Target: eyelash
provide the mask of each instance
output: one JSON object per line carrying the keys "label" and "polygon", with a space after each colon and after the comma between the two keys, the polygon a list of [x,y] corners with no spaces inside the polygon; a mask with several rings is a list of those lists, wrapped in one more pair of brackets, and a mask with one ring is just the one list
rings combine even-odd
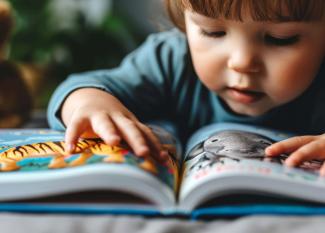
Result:
{"label": "eyelash", "polygon": [[[284,38],[275,37],[270,35],[265,35],[264,40],[266,44],[278,46],[285,46],[292,45],[298,42],[300,38],[299,35],[296,35]],[[226,32],[224,31],[218,31],[208,32],[202,29],[200,30],[200,34],[206,37],[215,38],[220,38],[226,35]]]}
{"label": "eyelash", "polygon": [[200,31],[201,36],[202,35],[208,37],[214,38],[218,38],[222,37],[226,35],[226,32],[224,31],[218,31],[208,32],[202,29]]}
{"label": "eyelash", "polygon": [[300,38],[299,35],[296,35],[284,38],[280,38],[269,35],[265,35],[264,39],[266,43],[270,45],[281,46],[285,46],[292,45],[298,42]]}

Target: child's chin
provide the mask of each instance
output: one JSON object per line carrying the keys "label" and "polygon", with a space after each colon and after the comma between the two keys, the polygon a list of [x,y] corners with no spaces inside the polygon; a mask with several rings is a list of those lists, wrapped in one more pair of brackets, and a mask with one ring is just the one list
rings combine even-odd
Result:
{"label": "child's chin", "polygon": [[270,110],[257,110],[253,109],[255,110],[248,111],[237,113],[238,114],[251,117],[258,117],[263,115],[267,113]]}
{"label": "child's chin", "polygon": [[228,105],[230,109],[234,114],[242,116],[252,117],[256,117],[261,116],[268,112],[271,109],[269,108],[264,107],[266,106],[260,107],[247,106],[239,105],[232,105],[230,104]]}

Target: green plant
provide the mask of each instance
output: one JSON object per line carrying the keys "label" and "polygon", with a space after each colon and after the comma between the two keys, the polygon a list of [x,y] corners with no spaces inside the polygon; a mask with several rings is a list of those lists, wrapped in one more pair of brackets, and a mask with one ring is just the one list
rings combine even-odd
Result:
{"label": "green plant", "polygon": [[68,74],[88,70],[110,68],[117,65],[126,53],[132,50],[144,39],[145,35],[139,34],[134,26],[127,16],[122,14],[119,10],[114,8],[109,11],[98,25],[92,25],[86,22],[86,12],[78,11],[72,22],[73,27],[69,28],[62,28],[55,24],[55,22],[60,22],[53,13],[51,6],[54,0],[44,0],[40,1],[30,0],[9,0],[14,9],[15,22],[15,28],[11,40],[10,59],[20,63],[39,65],[46,69],[46,82],[44,82],[44,93],[39,105],[45,106],[51,93],[57,84],[67,77]]}

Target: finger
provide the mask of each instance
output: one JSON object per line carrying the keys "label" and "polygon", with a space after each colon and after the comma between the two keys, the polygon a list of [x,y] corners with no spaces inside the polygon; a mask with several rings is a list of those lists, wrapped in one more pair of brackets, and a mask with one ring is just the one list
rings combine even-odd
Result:
{"label": "finger", "polygon": [[304,161],[306,161],[314,159],[320,159],[325,158],[325,140],[317,140],[312,142],[311,142],[301,147],[293,153],[285,160],[285,164],[288,166],[296,166],[300,164]]}
{"label": "finger", "polygon": [[319,175],[325,177],[325,164],[324,162],[319,171]]}
{"label": "finger", "polygon": [[123,138],[133,150],[136,155],[141,156],[148,156],[149,154],[149,148],[145,139],[145,138],[135,122],[129,119],[124,116],[112,116],[113,121]]}
{"label": "finger", "polygon": [[278,142],[273,144],[265,149],[265,152],[267,156],[276,156],[285,153],[291,153],[304,145],[309,143],[313,141],[313,139],[314,141],[316,136],[296,136],[298,137],[294,137]]}
{"label": "finger", "polygon": [[150,143],[149,145],[152,150],[151,151],[153,152],[153,156],[160,160],[165,160],[168,158],[168,154],[167,151],[164,151],[162,146],[161,143],[157,137],[149,127],[139,122],[136,122],[136,123],[143,133],[149,142]]}
{"label": "finger", "polygon": [[87,119],[78,117],[76,118],[72,117],[72,118],[69,123],[66,130],[65,137],[66,151],[69,153],[73,153],[75,149],[75,145],[77,144],[78,140],[83,132],[86,131],[89,126],[89,123]]}
{"label": "finger", "polygon": [[104,114],[98,114],[91,118],[91,125],[93,130],[106,144],[114,146],[121,142],[121,138],[114,124],[108,115],[103,113]]}

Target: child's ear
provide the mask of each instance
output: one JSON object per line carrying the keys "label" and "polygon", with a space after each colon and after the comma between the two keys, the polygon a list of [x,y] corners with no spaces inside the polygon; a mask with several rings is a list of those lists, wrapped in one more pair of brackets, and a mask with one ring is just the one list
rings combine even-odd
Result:
{"label": "child's ear", "polygon": [[7,42],[9,38],[11,32],[13,28],[13,19],[12,12],[10,4],[7,0],[0,0],[0,60],[4,60],[7,56],[6,50],[7,48]]}

